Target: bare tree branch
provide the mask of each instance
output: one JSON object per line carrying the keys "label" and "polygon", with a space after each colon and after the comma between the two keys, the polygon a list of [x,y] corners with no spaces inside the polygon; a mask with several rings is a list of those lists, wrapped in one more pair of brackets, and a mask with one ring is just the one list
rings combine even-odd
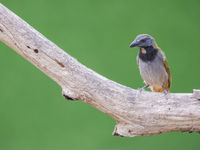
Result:
{"label": "bare tree branch", "polygon": [[194,93],[182,94],[173,94],[173,93],[165,95],[163,93],[145,92],[140,92],[112,81],[100,75],[81,64],[74,58],[69,55],[21,19],[1,4],[0,5],[0,40],[6,44],[33,64],[61,86],[63,90],[63,94],[67,99],[83,101],[109,115],[116,120],[117,124],[115,127],[113,134],[116,135],[132,137],[135,136],[144,136],[176,131],[186,131],[190,132],[195,131],[200,131],[200,100],[200,90],[194,90]]}

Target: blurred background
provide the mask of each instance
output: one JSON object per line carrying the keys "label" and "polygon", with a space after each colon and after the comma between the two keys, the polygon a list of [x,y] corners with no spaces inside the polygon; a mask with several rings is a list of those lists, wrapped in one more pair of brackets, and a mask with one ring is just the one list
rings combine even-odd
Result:
{"label": "blurred background", "polygon": [[[56,44],[83,64],[110,79],[132,88],[138,88],[144,86],[143,82],[139,74],[136,62],[137,48],[130,49],[129,45],[138,34],[147,33],[153,36],[156,40],[158,44],[164,51],[168,59],[172,75],[172,85],[171,92],[189,92],[200,87],[200,72],[199,68],[200,60],[200,50],[199,46],[200,36],[200,0],[170,0],[166,1],[152,0],[103,0],[99,1],[95,0],[7,0],[1,0],[1,3],[11,10]],[[200,134],[194,133],[169,133],[147,137],[124,138],[111,136],[116,122],[112,118],[96,109],[82,102],[78,101],[74,102],[65,100],[61,94],[61,88],[53,81],[11,49],[4,44],[0,43],[0,113],[0,150],[65,150],[67,149],[76,150],[173,150],[181,149],[182,150],[200,150]]]}

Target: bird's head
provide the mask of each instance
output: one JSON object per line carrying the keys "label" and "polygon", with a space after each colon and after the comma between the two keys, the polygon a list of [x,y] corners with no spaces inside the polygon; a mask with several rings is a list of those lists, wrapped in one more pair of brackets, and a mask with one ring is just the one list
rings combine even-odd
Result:
{"label": "bird's head", "polygon": [[129,47],[131,48],[134,47],[142,47],[140,48],[148,47],[152,46],[153,48],[156,44],[155,41],[153,37],[147,34],[142,34],[138,35],[132,43],[131,43]]}

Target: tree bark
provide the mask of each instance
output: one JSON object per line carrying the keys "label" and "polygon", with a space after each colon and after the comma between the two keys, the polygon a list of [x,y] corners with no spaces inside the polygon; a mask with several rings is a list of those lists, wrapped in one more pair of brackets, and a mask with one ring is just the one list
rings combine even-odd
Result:
{"label": "tree bark", "polygon": [[186,131],[190,132],[195,131],[200,132],[200,90],[194,90],[194,93],[170,93],[166,95],[162,93],[148,92],[135,90],[112,81],[98,74],[92,70],[81,64],[74,58],[69,55],[64,51],[46,38],[32,27],[0,3],[0,40],[6,44],[34,65],[52,79],[60,85],[63,91],[63,96],[68,99],[73,100],[81,100],[109,115],[116,120],[117,124],[112,135],[126,136],[130,137],[137,136],[145,136],[176,131]]}

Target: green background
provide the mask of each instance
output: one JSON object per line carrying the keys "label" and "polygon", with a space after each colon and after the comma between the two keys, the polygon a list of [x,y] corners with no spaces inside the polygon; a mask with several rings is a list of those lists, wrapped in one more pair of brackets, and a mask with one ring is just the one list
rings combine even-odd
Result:
{"label": "green background", "polygon": [[[154,0],[59,0],[0,0],[3,4],[31,25],[56,44],[85,65],[106,77],[124,85],[134,88],[138,88],[144,85],[139,73],[136,62],[137,48],[133,49],[127,48],[135,36],[142,33],[147,33],[153,36],[156,40],[158,44],[165,52],[168,59],[171,70],[173,82],[171,92],[192,92],[192,89],[199,88],[200,84],[199,76],[200,52],[199,44],[200,42],[200,0],[168,0],[164,1]],[[11,49],[1,42],[0,45],[0,150],[111,150],[189,150],[200,150],[200,135],[196,133],[169,133],[147,137],[124,138],[111,136],[115,123],[112,118],[90,106],[80,101],[73,102],[65,100],[61,94],[61,88],[53,81]]]}

